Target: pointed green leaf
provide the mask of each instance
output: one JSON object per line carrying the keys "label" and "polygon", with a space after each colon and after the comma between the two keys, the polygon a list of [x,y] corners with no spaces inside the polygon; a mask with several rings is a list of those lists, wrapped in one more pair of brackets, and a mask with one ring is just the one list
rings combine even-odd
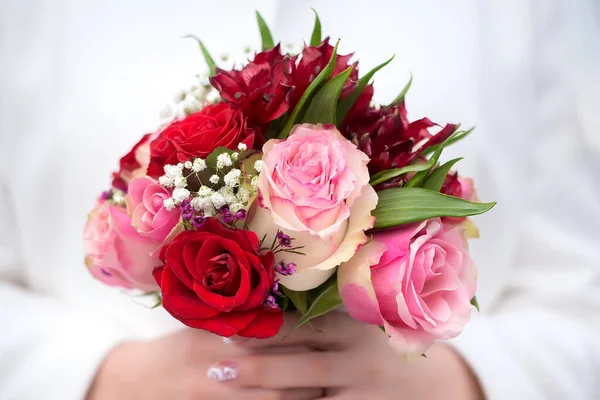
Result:
{"label": "pointed green leaf", "polygon": [[412,72],[410,75],[410,79],[401,92],[391,104],[396,104],[401,102],[404,101],[405,96],[409,90],[412,84],[413,78]]}
{"label": "pointed green leaf", "polygon": [[331,311],[336,307],[343,303],[338,290],[337,281],[335,279],[328,282],[321,293],[314,301],[306,314],[301,317],[296,327],[297,328],[303,325],[313,319],[323,315]]}
{"label": "pointed green leaf", "polygon": [[339,44],[339,40],[334,47],[330,60],[327,65],[310,84],[301,97],[294,109],[289,116],[279,135],[280,140],[287,138],[299,115],[304,106],[320,86],[324,82],[331,76],[335,67],[335,63],[337,54],[337,49]]}
{"label": "pointed green leaf", "polygon": [[211,77],[215,75],[216,73],[216,64],[214,60],[206,48],[201,40],[197,37],[193,35],[187,35],[183,37],[186,38],[191,38],[197,41],[198,44],[205,59],[205,61],[209,70],[209,76]]}
{"label": "pointed green leaf", "polygon": [[256,13],[257,21],[262,41],[262,51],[268,50],[274,48],[274,41],[270,30],[264,19],[258,11]]}
{"label": "pointed green leaf", "polygon": [[379,201],[376,208],[372,213],[376,220],[374,228],[389,228],[404,224],[421,221],[436,217],[464,217],[481,214],[490,210],[497,203],[475,203],[466,201],[456,197],[445,195],[435,191],[421,188],[409,188],[404,187],[383,190],[378,192]]}
{"label": "pointed green leaf", "polygon": [[477,298],[475,295],[471,300],[470,303],[472,305],[476,308],[479,313],[480,311],[480,309]]}
{"label": "pointed green leaf", "polygon": [[438,161],[441,155],[444,148],[450,141],[455,134],[453,134],[437,147],[434,153],[428,161],[429,162],[426,163],[430,165],[429,169],[421,171],[417,173],[406,183],[405,187],[422,187],[426,178],[427,178],[433,167]]}
{"label": "pointed green leaf", "polygon": [[282,286],[281,285],[282,292],[292,303],[300,313],[303,316],[307,314],[308,306],[308,300],[306,291],[293,291]]}
{"label": "pointed green leaf", "polygon": [[428,171],[434,166],[436,161],[432,158],[425,163],[419,164],[415,164],[406,166],[406,167],[381,171],[375,174],[371,177],[370,184],[374,186],[389,180],[407,173],[414,172]]}
{"label": "pointed green leaf", "polygon": [[311,123],[336,124],[336,111],[339,97],[343,88],[353,69],[353,67],[348,67],[347,69],[337,75],[325,84],[316,94],[313,98],[302,120],[304,123]]}
{"label": "pointed green leaf", "polygon": [[312,9],[315,15],[315,22],[310,42],[310,46],[316,47],[317,46],[321,43],[322,39],[321,27],[321,23],[318,15],[315,9]]}
{"label": "pointed green leaf", "polygon": [[440,191],[443,184],[447,175],[454,165],[464,158],[457,158],[447,162],[441,166],[435,169],[431,174],[425,181],[423,185],[423,188],[435,191]]}
{"label": "pointed green leaf", "polygon": [[[448,146],[457,142],[463,139],[468,136],[468,135],[474,131],[475,127],[473,127],[465,131],[458,131],[453,134],[448,140],[446,144],[443,146]],[[436,151],[441,144],[439,144],[426,148],[421,154],[421,155],[425,156],[432,153]]]}
{"label": "pointed green leaf", "polygon": [[346,98],[339,101],[337,113],[337,121],[342,122],[360,95],[364,90],[371,80],[375,74],[377,72],[388,64],[394,59],[395,55],[390,58],[390,59],[379,65],[374,68],[366,74],[361,78],[359,80],[356,86],[351,95]]}

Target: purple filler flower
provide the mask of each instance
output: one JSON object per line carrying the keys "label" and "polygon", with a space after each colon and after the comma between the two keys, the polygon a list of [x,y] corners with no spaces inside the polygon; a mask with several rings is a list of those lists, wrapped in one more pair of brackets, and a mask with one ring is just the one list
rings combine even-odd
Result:
{"label": "purple filler flower", "polygon": [[291,237],[281,231],[278,231],[277,234],[277,238],[280,246],[289,248],[290,247],[291,247]]}
{"label": "purple filler flower", "polygon": [[263,304],[268,307],[275,309],[278,309],[279,307],[273,295],[268,295],[267,296],[265,299]]}
{"label": "purple filler flower", "polygon": [[204,216],[196,216],[191,219],[191,223],[193,227],[197,229],[199,228],[205,223],[206,219]]}
{"label": "purple filler flower", "polygon": [[296,264],[294,263],[287,263],[287,264],[283,261],[282,261],[276,265],[275,268],[278,273],[285,276],[289,276],[293,274],[294,273],[296,268]]}

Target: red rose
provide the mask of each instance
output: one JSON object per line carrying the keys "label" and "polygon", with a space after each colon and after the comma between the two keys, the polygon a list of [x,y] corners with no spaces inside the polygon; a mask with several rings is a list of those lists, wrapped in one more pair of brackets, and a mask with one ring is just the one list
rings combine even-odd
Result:
{"label": "red rose", "polygon": [[204,224],[197,230],[186,231],[178,235],[173,242],[161,250],[161,259],[166,265],[155,269],[154,276],[161,289],[164,308],[174,317],[192,328],[203,329],[225,337],[229,337],[236,334],[243,337],[266,338],[274,336],[279,330],[283,322],[283,313],[279,308],[275,309],[262,304],[274,283],[274,256],[272,252],[260,253],[258,236],[253,232],[244,230],[227,228],[214,218],[208,218]]}
{"label": "red rose", "polygon": [[221,102],[214,105],[210,105],[198,112],[187,116],[183,119],[175,121],[168,126],[151,145],[151,158],[148,170],[148,175],[154,178],[158,178],[164,174],[163,167],[167,164],[173,165],[190,160],[192,158],[205,157],[218,147],[222,146],[232,149],[237,149],[239,143],[242,142],[252,149],[255,133],[253,129],[248,128],[246,119],[240,110],[233,108],[231,104]]}

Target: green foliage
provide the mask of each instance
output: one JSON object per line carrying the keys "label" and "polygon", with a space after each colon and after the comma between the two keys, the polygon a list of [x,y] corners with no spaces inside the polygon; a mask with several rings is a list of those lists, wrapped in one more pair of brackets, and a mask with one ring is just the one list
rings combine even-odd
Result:
{"label": "green foliage", "polygon": [[216,65],[214,60],[200,39],[193,35],[188,35],[183,38],[190,38],[196,40],[198,44],[205,59],[207,66],[209,70],[209,76],[211,77],[215,75],[216,73]]}
{"label": "green foliage", "polygon": [[280,286],[282,292],[291,302],[300,313],[303,316],[307,314],[308,308],[308,293],[305,291],[293,291],[284,287],[285,286]]}
{"label": "green foliage", "polygon": [[403,187],[383,190],[378,192],[379,200],[376,209],[372,212],[376,219],[374,228],[390,228],[405,224],[426,220],[431,218],[448,216],[453,217],[464,217],[481,214],[490,210],[497,203],[476,203],[463,200],[459,198],[442,194],[436,191],[420,188],[412,188]]}
{"label": "green foliage", "polygon": [[411,72],[410,77],[410,79],[401,92],[394,100],[391,104],[396,104],[400,103],[404,101],[405,97],[411,86],[413,81],[413,76]]}
{"label": "green foliage", "polygon": [[447,175],[452,168],[458,161],[462,160],[462,158],[457,158],[447,162],[441,166],[435,169],[431,174],[425,181],[423,185],[423,188],[435,191],[440,191],[443,184]]}
{"label": "green foliage", "polygon": [[280,140],[287,138],[292,128],[295,124],[298,118],[300,113],[309,100],[317,90],[331,75],[334,69],[339,41],[337,42],[333,50],[332,55],[327,65],[317,76],[311,83],[301,97],[298,103],[289,116],[282,130],[279,135]]}
{"label": "green foliage", "polygon": [[336,111],[339,97],[344,86],[344,85],[348,79],[353,67],[348,67],[348,68],[327,82],[316,94],[313,98],[302,120],[304,122],[311,123],[336,124]]}
{"label": "green foliage", "polygon": [[311,320],[332,311],[336,307],[343,303],[339,293],[337,283],[337,279],[334,278],[329,280],[323,287],[323,289],[313,302],[308,310],[300,319],[296,327],[297,328],[307,323]]}
{"label": "green foliage", "polygon": [[265,51],[274,48],[274,41],[270,30],[264,19],[257,10],[256,15],[257,21],[261,37],[262,43],[262,50]]}
{"label": "green foliage", "polygon": [[339,101],[337,112],[337,121],[341,123],[344,119],[360,95],[364,90],[371,80],[375,74],[377,72],[388,64],[394,59],[395,55],[390,58],[390,59],[379,65],[374,68],[366,74],[361,78],[359,80],[356,86],[351,95],[346,98]]}
{"label": "green foliage", "polygon": [[317,46],[321,43],[322,39],[321,27],[321,23],[318,15],[315,9],[312,9],[315,15],[315,22],[310,42],[310,46],[316,47]]}
{"label": "green foliage", "polygon": [[471,299],[470,304],[474,306],[479,313],[480,311],[480,309],[476,295]]}

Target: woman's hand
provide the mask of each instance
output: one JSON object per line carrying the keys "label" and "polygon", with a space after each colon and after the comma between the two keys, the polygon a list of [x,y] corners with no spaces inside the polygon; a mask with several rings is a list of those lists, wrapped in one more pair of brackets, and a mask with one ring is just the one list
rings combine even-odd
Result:
{"label": "woman's hand", "polygon": [[282,330],[279,337],[267,340],[253,340],[238,344],[246,348],[263,349],[269,346],[294,345],[302,344],[312,347],[314,351],[306,353],[270,355],[258,353],[245,357],[228,359],[225,363],[237,368],[237,378],[227,384],[240,388],[258,385],[265,388],[280,389],[292,387],[327,388],[326,399],[346,400],[383,399],[387,400],[416,399],[430,400],[443,399],[478,400],[484,398],[475,376],[457,353],[449,345],[439,344],[432,347],[423,358],[413,361],[405,361],[391,348],[387,337],[379,328],[362,324],[343,314],[334,312],[313,321],[314,329],[303,327],[290,335],[282,343],[282,338],[290,332],[290,321]]}
{"label": "woman's hand", "polygon": [[[222,369],[218,362],[229,359],[244,359],[251,356],[253,350],[229,344],[221,338],[202,331],[186,329],[153,341],[124,343],[113,350],[104,361],[88,394],[88,400],[128,400],[132,399],[159,400],[169,399],[222,400],[266,400],[273,399],[306,400],[319,398],[323,392],[319,389],[306,388],[294,389],[294,385],[286,387],[282,384],[277,388],[263,388],[260,381],[253,381],[252,375],[244,377],[245,387],[228,385],[217,378],[233,378],[228,375],[220,375]],[[275,347],[259,350],[265,354],[281,353],[283,351],[292,351],[298,355],[308,350],[297,346],[293,348],[282,349]],[[260,370],[265,370],[271,367],[253,358],[254,367]],[[288,366],[282,366],[288,371]]]}

